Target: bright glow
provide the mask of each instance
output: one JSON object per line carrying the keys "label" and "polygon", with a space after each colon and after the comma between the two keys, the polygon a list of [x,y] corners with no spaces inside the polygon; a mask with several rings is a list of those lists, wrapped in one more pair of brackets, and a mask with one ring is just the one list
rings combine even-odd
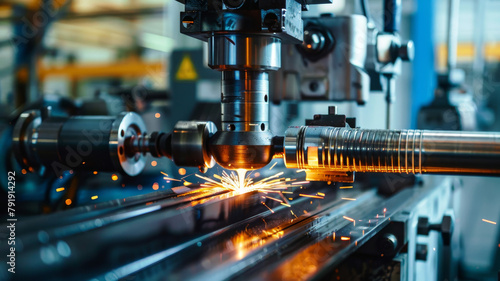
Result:
{"label": "bright glow", "polygon": [[70,205],[72,204],[72,200],[70,199],[66,199],[65,202],[65,204],[69,206]]}
{"label": "bright glow", "polygon": [[118,180],[118,176],[115,174],[113,174],[111,178],[112,178],[113,181],[117,181]]}
{"label": "bright glow", "polygon": [[484,219],[481,220],[484,221],[484,222],[496,225],[497,223],[496,222]]}
{"label": "bright glow", "polygon": [[99,196],[95,195],[91,197],[91,200],[95,200],[99,198],[97,197]]}
{"label": "bright glow", "polygon": [[158,190],[159,188],[159,184],[156,182],[155,182],[152,187],[154,190]]}
{"label": "bright glow", "polygon": [[56,192],[60,192],[65,190],[65,188],[63,187],[59,188],[58,189],[57,187]]}
{"label": "bright glow", "polygon": [[151,164],[152,167],[156,167],[157,165],[157,161],[152,161]]}
{"label": "bright glow", "polygon": [[178,171],[180,175],[184,176],[184,174],[185,176],[187,172],[186,169],[182,168],[181,167]]}
{"label": "bright glow", "polygon": [[155,118],[159,119],[161,116],[161,114],[160,113],[156,113],[155,116]]}

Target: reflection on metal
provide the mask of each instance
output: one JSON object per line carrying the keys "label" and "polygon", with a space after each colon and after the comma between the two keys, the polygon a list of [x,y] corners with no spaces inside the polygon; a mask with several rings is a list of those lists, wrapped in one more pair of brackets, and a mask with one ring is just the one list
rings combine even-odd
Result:
{"label": "reflection on metal", "polygon": [[370,130],[328,127],[307,127],[291,127],[287,130],[285,140],[285,163],[288,168],[307,169],[313,174],[336,173],[365,172],[418,174],[416,173],[454,174],[500,174],[500,134],[491,132],[471,132],[400,130]]}

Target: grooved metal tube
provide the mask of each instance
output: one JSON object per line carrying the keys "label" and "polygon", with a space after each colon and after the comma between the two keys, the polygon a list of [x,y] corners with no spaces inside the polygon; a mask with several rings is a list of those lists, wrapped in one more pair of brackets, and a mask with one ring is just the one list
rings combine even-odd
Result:
{"label": "grooved metal tube", "polygon": [[221,99],[222,107],[222,131],[243,131],[247,132],[252,131],[266,131],[269,127],[269,106],[268,102],[269,88],[269,76],[267,72],[253,71],[223,71],[222,78],[222,95]]}
{"label": "grooved metal tube", "polygon": [[288,168],[307,169],[340,173],[355,172],[405,173],[412,174],[422,173],[447,174],[481,174],[500,175],[500,133],[496,132],[431,131],[411,130],[373,130],[327,127],[307,127],[291,127],[287,130],[285,138],[285,163]]}

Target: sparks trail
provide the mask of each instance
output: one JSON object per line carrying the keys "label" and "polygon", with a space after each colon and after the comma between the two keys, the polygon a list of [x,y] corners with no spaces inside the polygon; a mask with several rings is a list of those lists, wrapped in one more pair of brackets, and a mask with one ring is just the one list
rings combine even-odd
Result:
{"label": "sparks trail", "polygon": [[[310,181],[302,181],[296,182],[296,179],[283,177],[284,172],[279,172],[268,177],[258,180],[252,179],[252,173],[247,174],[247,170],[240,170],[227,172],[224,169],[221,174],[214,174],[213,177],[209,177],[198,174],[193,174],[198,178],[205,182],[200,184],[202,188],[229,190],[237,194],[241,194],[256,191],[264,194],[266,196],[260,196],[265,200],[269,199],[275,201],[284,206],[291,207],[290,200],[295,199],[291,197],[287,199],[283,194],[292,194],[295,192],[287,190],[291,187],[296,188],[300,185],[308,184]],[[160,172],[165,176],[164,179],[170,181],[176,181],[183,182],[184,187],[192,184],[185,180],[187,176],[179,180],[168,177],[168,173]],[[300,194],[298,196],[324,200],[325,194],[320,192],[316,195]],[[268,196],[270,194],[278,194],[281,199]],[[270,207],[263,202],[261,202],[265,207],[274,212]],[[277,164],[273,164],[269,170],[271,170]]]}

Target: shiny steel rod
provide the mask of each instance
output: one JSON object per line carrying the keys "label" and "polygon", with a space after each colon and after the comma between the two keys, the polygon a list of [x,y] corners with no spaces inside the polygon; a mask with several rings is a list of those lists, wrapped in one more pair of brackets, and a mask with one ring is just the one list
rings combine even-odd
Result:
{"label": "shiny steel rod", "polygon": [[500,175],[500,133],[496,132],[434,131],[408,130],[373,130],[326,127],[307,127],[291,127],[287,130],[285,138],[285,163],[288,168],[311,169],[318,171],[339,172],[369,172],[422,174],[426,173],[441,174],[481,174]]}

